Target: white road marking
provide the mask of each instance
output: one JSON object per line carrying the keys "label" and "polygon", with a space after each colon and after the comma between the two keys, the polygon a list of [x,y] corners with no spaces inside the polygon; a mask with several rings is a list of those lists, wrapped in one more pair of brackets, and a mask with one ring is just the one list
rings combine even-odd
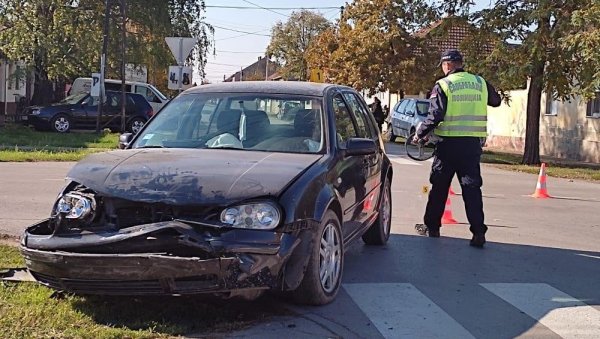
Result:
{"label": "white road marking", "polygon": [[584,254],[576,254],[580,256],[587,257],[596,259],[600,259],[600,256],[596,256]]}
{"label": "white road marking", "polygon": [[385,338],[474,338],[469,332],[430,299],[409,283],[361,283],[357,284],[346,284],[342,286]]}
{"label": "white road marking", "polygon": [[415,161],[405,158],[399,156],[389,155],[388,156],[391,161],[401,165],[408,165],[417,166],[421,166],[423,165],[419,162]]}
{"label": "white road marking", "polygon": [[480,285],[536,320],[563,338],[600,338],[600,311],[547,284],[541,283],[486,283]]}

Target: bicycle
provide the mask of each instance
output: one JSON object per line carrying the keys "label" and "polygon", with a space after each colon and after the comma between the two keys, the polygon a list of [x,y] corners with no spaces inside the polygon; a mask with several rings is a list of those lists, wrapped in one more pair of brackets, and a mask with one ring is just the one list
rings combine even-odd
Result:
{"label": "bicycle", "polygon": [[427,138],[419,140],[421,142],[414,142],[414,139],[416,132],[409,135],[405,142],[405,149],[408,157],[416,161],[426,161],[434,156],[435,146],[442,138],[432,133],[429,134]]}

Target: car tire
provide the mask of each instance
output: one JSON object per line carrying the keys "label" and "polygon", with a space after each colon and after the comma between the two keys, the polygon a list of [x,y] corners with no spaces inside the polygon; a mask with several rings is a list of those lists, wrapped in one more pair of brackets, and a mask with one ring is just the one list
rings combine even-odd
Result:
{"label": "car tire", "polygon": [[387,131],[387,141],[390,142],[395,142],[397,136],[394,134],[392,124],[388,124]]}
{"label": "car tire", "polygon": [[366,232],[362,236],[363,241],[368,245],[385,245],[389,239],[391,228],[391,212],[392,202],[390,181],[388,177],[384,182],[381,200],[379,207],[379,214],[376,220]]}
{"label": "car tire", "polygon": [[311,249],[309,261],[303,279],[298,288],[290,293],[295,302],[308,305],[324,305],[333,301],[338,293],[341,283],[343,270],[344,256],[344,247],[339,218],[333,211],[329,210],[324,216],[322,221],[313,236],[313,245]]}
{"label": "car tire", "polygon": [[70,117],[65,114],[61,113],[56,115],[51,119],[50,124],[51,129],[56,132],[61,133],[66,133],[70,132],[72,126],[72,122]]}
{"label": "car tire", "polygon": [[132,132],[130,133],[136,134],[140,131],[146,122],[146,119],[139,117],[134,117],[128,122],[127,127],[127,131]]}

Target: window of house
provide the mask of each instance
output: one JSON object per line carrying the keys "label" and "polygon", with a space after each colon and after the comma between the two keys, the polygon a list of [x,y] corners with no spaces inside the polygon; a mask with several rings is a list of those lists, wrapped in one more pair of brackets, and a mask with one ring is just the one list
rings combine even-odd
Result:
{"label": "window of house", "polygon": [[20,88],[20,75],[21,77],[20,70],[20,66],[18,65],[16,65],[15,74],[15,90],[19,90]]}
{"label": "window of house", "polygon": [[600,92],[596,92],[595,97],[587,103],[586,117],[589,117],[600,118]]}
{"label": "window of house", "polygon": [[546,106],[545,115],[556,116],[558,115],[558,108],[559,102],[558,100],[554,100],[551,96],[547,95],[546,100]]}

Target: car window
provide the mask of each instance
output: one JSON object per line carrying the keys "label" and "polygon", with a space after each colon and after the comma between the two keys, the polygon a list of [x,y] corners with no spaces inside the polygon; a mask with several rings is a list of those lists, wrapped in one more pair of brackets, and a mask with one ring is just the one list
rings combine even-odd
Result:
{"label": "car window", "polygon": [[417,109],[417,114],[421,115],[422,116],[426,116],[428,113],[430,104],[428,103],[430,102],[422,101],[418,101],[416,105]]}
{"label": "car window", "polygon": [[161,103],[161,101],[153,91],[149,88],[144,86],[140,86],[136,85],[136,93],[142,95],[148,102]]}
{"label": "car window", "polygon": [[409,100],[405,99],[404,99],[397,105],[396,110],[397,112],[402,113],[405,109],[406,106]]}
{"label": "car window", "polygon": [[415,113],[416,109],[416,105],[414,100],[407,100],[407,104],[404,109],[404,114],[408,115],[412,115]]}
{"label": "car window", "polygon": [[372,134],[368,124],[366,120],[369,113],[363,112],[362,108],[358,100],[353,93],[345,92],[343,95],[346,100],[350,109],[350,112],[356,121],[358,136],[362,138],[372,138]]}
{"label": "car window", "polygon": [[336,134],[336,139],[339,144],[345,143],[349,138],[356,137],[357,135],[349,110],[341,96],[342,95],[336,94],[333,98],[332,106],[334,111],[335,116]]}
{"label": "car window", "polygon": [[[206,148],[232,148],[243,150],[302,153],[318,153],[324,151],[322,99],[318,97],[276,94],[232,93],[196,93],[178,96],[165,106],[148,125],[132,147]],[[293,117],[278,115],[287,102],[292,102],[296,112]]]}

